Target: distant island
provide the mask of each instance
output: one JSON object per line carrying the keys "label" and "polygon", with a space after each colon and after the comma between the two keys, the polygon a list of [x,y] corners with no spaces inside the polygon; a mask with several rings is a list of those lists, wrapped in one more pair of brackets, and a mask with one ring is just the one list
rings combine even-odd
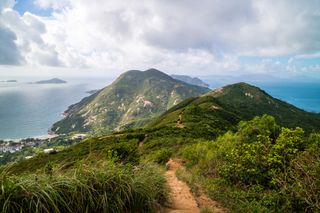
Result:
{"label": "distant island", "polygon": [[185,75],[171,75],[172,78],[182,81],[186,83],[198,86],[205,87],[209,87],[209,85],[208,84],[204,82],[200,79],[196,77],[192,77]]}
{"label": "distant island", "polygon": [[17,83],[19,81],[15,80],[8,80],[5,82],[12,83]]}
{"label": "distant island", "polygon": [[48,80],[43,80],[34,82],[34,84],[61,84],[66,83],[68,82],[57,78],[53,78]]}
{"label": "distant island", "polygon": [[0,82],[14,83],[17,83],[19,81],[15,80],[3,80],[1,81]]}

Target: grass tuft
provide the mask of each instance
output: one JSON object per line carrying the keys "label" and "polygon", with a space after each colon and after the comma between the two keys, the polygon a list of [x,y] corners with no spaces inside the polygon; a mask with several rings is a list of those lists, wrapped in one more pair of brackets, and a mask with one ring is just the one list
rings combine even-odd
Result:
{"label": "grass tuft", "polygon": [[50,213],[71,212],[120,212],[154,212],[158,206],[166,201],[167,193],[166,183],[162,173],[164,172],[158,167],[150,164],[137,167],[131,166],[110,166],[110,163],[107,167],[95,169],[75,169],[66,173],[55,173],[48,175],[40,175],[8,176],[4,171],[1,175],[0,184],[1,188],[0,199],[1,212],[5,213],[22,212],[46,212]]}

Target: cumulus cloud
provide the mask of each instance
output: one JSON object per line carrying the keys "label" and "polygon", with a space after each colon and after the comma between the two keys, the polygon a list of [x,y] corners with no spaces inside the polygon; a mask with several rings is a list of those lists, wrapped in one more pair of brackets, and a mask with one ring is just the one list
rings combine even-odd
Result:
{"label": "cumulus cloud", "polygon": [[21,57],[18,49],[15,42],[17,38],[15,33],[10,30],[9,28],[5,27],[2,13],[5,8],[12,7],[14,4],[14,0],[12,1],[8,0],[4,0],[0,2],[0,64],[12,65],[16,65],[20,63]]}
{"label": "cumulus cloud", "polygon": [[272,70],[278,70],[288,71],[291,65],[274,61],[262,60],[254,64],[243,64],[238,57],[245,56],[258,56],[264,58],[282,56],[311,55],[319,52],[320,48],[320,1],[285,0],[281,1],[273,0],[237,0],[233,1],[213,0],[183,0],[179,1],[165,0],[142,0],[138,1],[126,0],[121,1],[109,0],[102,1],[96,0],[35,0],[35,5],[41,9],[54,9],[51,17],[41,17],[27,12],[22,16],[12,9],[12,1],[6,0],[0,6],[7,9],[2,12],[3,26],[17,36],[14,41],[26,64],[73,67],[78,68],[93,68],[110,70],[144,69],[150,67],[155,67],[174,72],[199,72],[199,74],[208,74],[216,72],[232,72],[247,71],[268,72]]}
{"label": "cumulus cloud", "polygon": [[[3,53],[3,59],[1,60],[0,64],[18,64],[18,62],[23,62],[30,65],[39,65],[58,66],[62,65],[58,58],[59,54],[55,51],[54,46],[47,43],[43,40],[43,36],[44,36],[46,32],[46,28],[45,24],[41,20],[41,18],[28,12],[21,16],[20,14],[11,8],[13,5],[12,3],[3,4],[3,6],[0,15],[0,29],[1,27],[0,36],[2,44],[0,48]],[[4,57],[6,54],[9,57]]]}
{"label": "cumulus cloud", "polygon": [[19,52],[15,43],[16,37],[16,35],[8,29],[3,27],[0,24],[0,64],[11,65],[16,65],[20,63],[20,56]]}

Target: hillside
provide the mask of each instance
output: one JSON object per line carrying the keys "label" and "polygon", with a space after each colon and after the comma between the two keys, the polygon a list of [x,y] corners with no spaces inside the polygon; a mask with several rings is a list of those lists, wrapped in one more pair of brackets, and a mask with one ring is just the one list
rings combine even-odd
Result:
{"label": "hillside", "polygon": [[[204,193],[221,204],[229,212],[279,212],[315,212],[319,209],[320,191],[319,175],[320,151],[320,134],[315,132],[310,134],[306,133],[319,127],[319,114],[309,113],[274,98],[258,88],[244,83],[237,83],[209,92],[199,97],[188,98],[170,109],[144,128],[138,129],[129,129],[111,134],[87,138],[76,144],[52,153],[39,153],[27,160],[21,160],[0,168],[2,189],[5,193],[0,200],[0,204],[5,207],[2,212],[16,212],[27,207],[35,212],[48,208],[53,212],[85,212],[89,208],[97,212],[151,212],[157,212],[168,205],[167,200],[173,201],[172,210],[176,202],[169,197],[176,192],[174,187],[183,188],[176,183],[183,181],[189,185],[194,196]],[[175,170],[166,165],[168,171],[164,173],[164,163],[173,161],[169,159],[177,159],[184,164]],[[98,97],[99,93],[83,100],[81,104],[89,104]],[[193,206],[201,205],[197,199]],[[180,179],[170,183],[176,176]],[[257,116],[266,113],[274,115]],[[306,128],[307,132],[295,126]],[[168,185],[171,190],[168,195]],[[70,108],[77,109],[75,105]]]}
{"label": "hillside", "polygon": [[308,131],[317,130],[320,128],[320,115],[316,113],[311,113],[307,112],[287,103],[272,97],[264,91],[254,86],[244,83],[237,83],[220,88],[209,92],[199,97],[186,100],[178,105],[169,110],[153,122],[149,124],[149,127],[176,126],[191,128],[198,128],[199,124],[208,125],[213,128],[222,129],[229,128],[235,125],[241,120],[248,120],[260,115],[267,114],[274,116],[277,122],[282,125],[288,127],[294,127],[299,126]]}
{"label": "hillside", "polygon": [[192,77],[185,75],[171,75],[172,78],[185,82],[189,84],[195,85],[203,87],[209,87],[209,85],[200,79],[196,77]]}
{"label": "hillside", "polygon": [[123,128],[134,127],[138,127],[142,126],[153,118],[159,115],[178,103],[187,98],[201,95],[209,90],[206,88],[191,85],[174,79],[164,73],[154,69],[150,69],[146,71],[140,71],[134,70],[126,72],[116,79],[111,85],[84,99],[78,103],[71,106],[65,113],[66,117],[52,126],[52,131],[58,133],[66,133],[75,131],[84,132],[102,129],[108,131],[119,130]]}

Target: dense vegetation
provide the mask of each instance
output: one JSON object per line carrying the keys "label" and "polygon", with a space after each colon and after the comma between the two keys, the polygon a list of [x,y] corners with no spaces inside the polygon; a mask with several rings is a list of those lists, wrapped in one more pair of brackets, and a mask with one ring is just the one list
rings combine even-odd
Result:
{"label": "dense vegetation", "polygon": [[192,174],[188,181],[194,184],[201,183],[209,195],[218,200],[235,212],[315,212],[320,211],[320,133],[315,133],[305,136],[303,129],[297,127],[292,129],[281,127],[277,125],[273,117],[265,115],[261,117],[257,117],[250,121],[246,121],[240,122],[236,132],[228,132],[214,140],[206,141],[184,147],[181,151],[181,154]]}

